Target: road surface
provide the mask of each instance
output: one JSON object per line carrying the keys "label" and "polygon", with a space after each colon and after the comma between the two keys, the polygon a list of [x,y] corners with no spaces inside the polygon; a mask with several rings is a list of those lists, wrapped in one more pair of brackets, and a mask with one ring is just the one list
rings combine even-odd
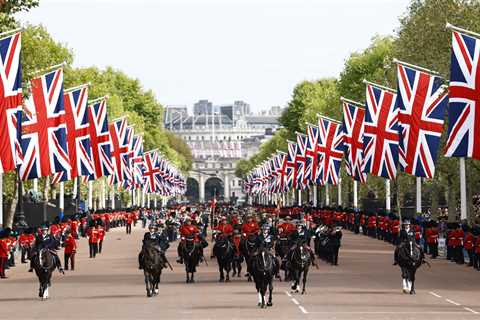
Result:
{"label": "road surface", "polygon": [[[18,264],[8,272],[9,279],[0,281],[0,319],[403,319],[480,319],[480,272],[441,260],[432,261],[432,269],[425,267],[420,270],[417,277],[417,294],[413,296],[401,294],[400,270],[392,265],[392,247],[384,242],[346,232],[340,254],[340,265],[335,267],[319,262],[320,268],[310,273],[306,295],[290,295],[288,283],[275,281],[274,287],[273,307],[266,309],[257,308],[257,296],[253,284],[246,282],[245,278],[236,278],[230,283],[219,283],[216,262],[209,260],[209,266],[201,265],[194,284],[186,284],[182,265],[175,264],[176,242],[168,252],[174,271],[164,271],[159,296],[147,299],[143,279],[143,273],[137,268],[137,257],[144,231],[137,227],[131,235],[126,235],[123,228],[110,231],[104,243],[104,252],[95,259],[89,259],[87,240],[81,239],[75,272],[67,271],[65,276],[55,272],[49,300],[41,301],[37,298],[38,283],[34,274],[27,272],[27,266]],[[205,252],[209,255],[210,246]]]}

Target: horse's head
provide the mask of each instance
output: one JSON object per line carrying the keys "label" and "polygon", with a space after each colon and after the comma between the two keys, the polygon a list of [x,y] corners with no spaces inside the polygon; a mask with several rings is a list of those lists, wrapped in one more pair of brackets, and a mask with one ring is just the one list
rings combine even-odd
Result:
{"label": "horse's head", "polygon": [[270,252],[266,249],[265,248],[261,248],[258,252],[256,256],[256,262],[257,270],[264,274],[269,273],[273,273],[273,257]]}

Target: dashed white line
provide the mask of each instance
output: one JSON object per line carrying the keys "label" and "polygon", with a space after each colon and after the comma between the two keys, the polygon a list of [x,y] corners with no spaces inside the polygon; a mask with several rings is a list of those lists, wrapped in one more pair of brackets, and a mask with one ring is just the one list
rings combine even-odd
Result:
{"label": "dashed white line", "polygon": [[472,309],[467,307],[464,307],[462,308],[474,314],[480,314],[480,313]]}
{"label": "dashed white line", "polygon": [[308,314],[307,310],[302,306],[299,306],[299,308],[304,314]]}
{"label": "dashed white line", "polygon": [[442,298],[442,297],[434,292],[432,292],[430,291],[429,293],[434,296],[438,298]]}
{"label": "dashed white line", "polygon": [[297,305],[301,304],[294,298],[290,299],[293,300],[291,301]]}
{"label": "dashed white line", "polygon": [[449,299],[445,299],[446,301],[457,306],[461,306],[462,305],[454,301]]}

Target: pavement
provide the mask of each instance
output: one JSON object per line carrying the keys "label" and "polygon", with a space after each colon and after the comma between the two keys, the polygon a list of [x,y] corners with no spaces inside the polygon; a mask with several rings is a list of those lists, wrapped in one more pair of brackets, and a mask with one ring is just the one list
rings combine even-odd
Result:
{"label": "pavement", "polygon": [[[239,319],[448,319],[480,319],[480,272],[442,260],[431,261],[432,267],[422,267],[417,274],[416,295],[402,295],[400,269],[392,265],[393,248],[389,244],[345,231],[340,254],[339,266],[331,266],[323,262],[319,262],[319,269],[310,269],[306,295],[289,293],[289,283],[274,281],[273,307],[261,310],[257,305],[257,296],[253,282],[249,283],[243,278],[235,278],[229,283],[219,283],[216,261],[208,259],[208,266],[201,264],[194,284],[186,284],[183,266],[175,263],[176,242],[167,253],[175,271],[164,270],[158,296],[147,299],[142,271],[137,267],[137,255],[140,249],[144,230],[136,227],[131,235],[126,235],[123,227],[107,233],[103,253],[93,260],[88,257],[87,239],[80,239],[76,271],[66,271],[66,276],[55,272],[50,291],[50,299],[42,302],[37,298],[38,282],[35,275],[27,272],[27,265],[19,264],[8,271],[8,279],[0,280],[0,319]],[[211,247],[207,247],[204,255],[209,256]]]}

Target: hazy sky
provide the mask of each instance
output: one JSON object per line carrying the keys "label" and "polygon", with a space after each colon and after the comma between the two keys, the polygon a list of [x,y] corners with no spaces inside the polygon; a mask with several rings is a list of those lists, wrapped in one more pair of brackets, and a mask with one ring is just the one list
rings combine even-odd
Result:
{"label": "hazy sky", "polygon": [[217,104],[229,103],[235,100],[243,100],[251,104],[254,110],[265,109],[273,105],[284,106],[290,98],[294,85],[303,80],[309,80],[338,75],[349,53],[366,48],[375,34],[391,34],[398,26],[398,17],[405,13],[410,0],[156,0],[40,0],[40,7],[19,16],[22,21],[45,25],[56,40],[66,43],[75,53],[75,66],[113,66],[140,80],[146,88],[152,89],[164,105],[191,105],[199,99],[208,99]]}

